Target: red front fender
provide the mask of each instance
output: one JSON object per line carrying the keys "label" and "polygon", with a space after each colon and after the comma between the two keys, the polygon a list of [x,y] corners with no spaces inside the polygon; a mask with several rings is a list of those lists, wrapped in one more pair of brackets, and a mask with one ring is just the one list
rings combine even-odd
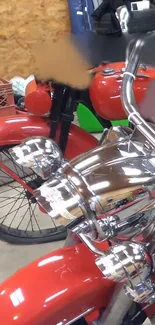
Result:
{"label": "red front fender", "polygon": [[[43,118],[34,116],[30,116],[26,114],[22,116],[21,115],[17,115],[9,117],[4,117],[0,118],[0,146],[11,145],[19,144],[22,140],[28,137],[37,136],[43,136],[48,137],[50,133],[49,122],[48,120]],[[94,137],[87,132],[83,130],[77,126],[71,125],[70,131],[69,133],[67,146],[65,154],[65,158],[69,160],[97,146],[98,142]],[[58,138],[60,131],[58,128],[57,137]]]}
{"label": "red front fender", "polygon": [[[95,256],[82,243],[75,246],[58,250],[43,257],[18,272],[9,279],[0,285],[0,320],[1,324],[6,325],[55,325],[63,321],[63,325],[93,307],[98,310],[106,306],[114,288],[114,283],[104,278],[102,274],[94,264]],[[102,249],[107,249],[106,244],[102,244]]]}

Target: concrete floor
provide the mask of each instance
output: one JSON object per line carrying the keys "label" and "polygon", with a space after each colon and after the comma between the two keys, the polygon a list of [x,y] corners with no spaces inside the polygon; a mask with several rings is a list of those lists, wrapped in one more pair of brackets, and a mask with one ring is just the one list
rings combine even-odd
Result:
{"label": "concrete floor", "polygon": [[[0,241],[0,283],[4,280],[19,269],[36,259],[43,255],[47,253],[63,246],[63,241],[59,242],[52,243],[39,245],[14,245],[6,243],[7,242]],[[6,185],[0,186],[0,204],[4,198],[2,197],[7,195],[7,198],[10,198],[10,205],[9,203],[2,208],[1,209],[1,216],[7,214],[10,208],[13,196],[19,194],[13,189],[9,189],[9,185],[6,184],[10,180],[6,178],[5,174],[3,179],[3,174],[0,170],[0,185],[5,183]],[[40,228],[52,227],[52,222],[51,224],[50,217],[48,221],[47,218],[43,217],[41,212],[40,213],[39,218],[42,224]],[[13,167],[4,155],[0,155],[0,159],[5,160],[6,165],[10,168],[16,172]],[[23,203],[21,212],[19,209],[19,217],[15,218],[20,221],[20,217],[24,211],[25,207]],[[10,185],[14,185],[15,181]],[[21,190],[19,186],[18,191]],[[5,223],[7,225],[7,218]],[[14,208],[18,208],[15,205]],[[13,226],[16,227],[15,223]],[[17,201],[16,205],[19,203]],[[1,203],[1,208],[3,205]],[[22,227],[24,226],[22,223]],[[9,222],[9,215],[8,220]]]}
{"label": "concrete floor", "polygon": [[63,241],[52,243],[36,245],[31,245],[27,246],[23,245],[19,245],[19,246],[6,243],[2,241],[0,241],[0,283],[4,280],[19,269],[24,266],[47,253],[52,251],[63,246]]}

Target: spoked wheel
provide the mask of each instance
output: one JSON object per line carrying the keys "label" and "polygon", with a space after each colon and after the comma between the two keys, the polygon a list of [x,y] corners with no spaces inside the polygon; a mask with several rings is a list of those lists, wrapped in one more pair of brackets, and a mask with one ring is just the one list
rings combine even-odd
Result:
{"label": "spoked wheel", "polygon": [[47,214],[38,205],[33,195],[33,190],[37,188],[42,184],[42,180],[30,169],[21,167],[13,161],[11,155],[9,154],[8,147],[0,148],[0,238],[10,243],[23,244],[32,244],[49,242],[61,240],[66,238],[67,230],[66,228],[58,224]]}

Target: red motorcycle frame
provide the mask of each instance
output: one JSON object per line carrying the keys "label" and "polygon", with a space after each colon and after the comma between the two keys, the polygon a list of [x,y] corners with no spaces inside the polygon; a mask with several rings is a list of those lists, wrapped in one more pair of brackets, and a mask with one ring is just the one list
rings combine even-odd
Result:
{"label": "red motorcycle frame", "polygon": [[[49,137],[50,133],[50,120],[47,119],[26,114],[22,115],[17,114],[17,115],[9,117],[2,117],[0,121],[0,146],[10,146],[15,145],[21,143],[24,138],[35,136],[42,136]],[[68,136],[68,140],[65,155],[66,159],[71,159],[78,155],[91,149],[97,146],[98,142],[94,137],[82,129],[75,125],[71,125],[70,131]],[[56,138],[58,139],[60,131],[60,126],[57,131],[57,135]]]}
{"label": "red motorcycle frame", "polygon": [[[114,63],[103,65],[102,64],[97,68],[93,69],[95,74],[90,87],[90,98],[96,112],[103,118],[110,120],[119,120],[127,118],[121,105],[120,92],[124,62]],[[50,120],[42,116],[41,117],[26,113],[22,114],[18,114],[10,117],[5,117],[1,118],[0,129],[0,146],[19,144],[25,138],[33,136],[43,136],[48,137],[50,134]],[[65,159],[70,159],[97,146],[98,142],[94,137],[84,130],[79,127],[72,124],[68,135],[68,139],[65,154]],[[139,67],[137,78],[134,84],[134,91],[137,103],[139,103],[143,100],[147,88],[150,81],[155,79],[155,69],[148,67]],[[60,123],[56,135],[56,140],[57,142],[60,134]]]}

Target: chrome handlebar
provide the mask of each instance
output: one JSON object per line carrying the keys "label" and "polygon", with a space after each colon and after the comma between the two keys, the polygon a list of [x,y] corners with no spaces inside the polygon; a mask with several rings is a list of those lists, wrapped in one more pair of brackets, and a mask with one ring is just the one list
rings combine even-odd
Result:
{"label": "chrome handlebar", "polygon": [[138,110],[138,108],[134,100],[133,101],[134,97],[132,86],[134,81],[136,77],[137,70],[140,62],[140,57],[141,51],[145,44],[147,39],[149,39],[155,36],[153,32],[144,35],[136,41],[135,45],[134,45],[128,60],[125,71],[123,75],[122,87],[121,92],[121,98],[122,104],[128,116],[129,121],[134,124],[137,128],[144,136],[149,143],[153,145],[153,148],[155,145],[155,132],[151,126],[143,119]]}

